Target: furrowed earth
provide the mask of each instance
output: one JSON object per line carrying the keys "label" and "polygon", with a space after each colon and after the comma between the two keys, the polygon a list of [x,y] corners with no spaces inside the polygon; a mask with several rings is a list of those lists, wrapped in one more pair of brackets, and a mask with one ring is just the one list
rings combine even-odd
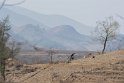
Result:
{"label": "furrowed earth", "polygon": [[118,50],[120,51],[116,51],[108,53],[101,55],[94,55],[94,59],[92,56],[87,58],[83,58],[78,60],[71,61],[70,63],[64,62],[54,64],[37,64],[27,65],[25,64],[16,66],[16,67],[11,65],[15,63],[13,62],[9,63],[8,67],[7,65],[6,75],[8,81],[11,81],[17,83],[124,83],[124,50]]}

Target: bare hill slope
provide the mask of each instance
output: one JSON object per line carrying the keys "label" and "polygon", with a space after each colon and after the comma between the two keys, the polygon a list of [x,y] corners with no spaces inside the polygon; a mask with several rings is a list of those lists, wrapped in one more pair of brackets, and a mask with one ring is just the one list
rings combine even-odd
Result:
{"label": "bare hill slope", "polygon": [[124,83],[124,50],[119,50],[121,51],[117,51],[109,53],[102,55],[96,55],[95,58],[90,57],[88,58],[77,60],[74,61],[70,63],[66,63],[52,64],[43,64],[31,65],[27,65],[23,66],[23,68],[17,71],[16,70],[16,74],[8,74],[8,78],[15,81],[15,82],[22,83]]}

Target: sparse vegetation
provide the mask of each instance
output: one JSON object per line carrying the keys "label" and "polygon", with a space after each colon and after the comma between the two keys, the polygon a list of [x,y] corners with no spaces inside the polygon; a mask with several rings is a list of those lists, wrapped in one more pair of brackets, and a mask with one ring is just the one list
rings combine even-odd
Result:
{"label": "sparse vegetation", "polygon": [[49,51],[48,49],[48,54],[50,57],[50,62],[52,65],[53,61],[53,57],[55,52],[53,48],[52,47]]}
{"label": "sparse vegetation", "polygon": [[[105,53],[108,44],[113,44],[115,38],[117,38],[120,25],[118,21],[116,21],[113,17],[109,17],[102,21],[98,21],[95,29],[93,33],[95,38],[98,42],[92,42],[92,37],[91,37],[84,33],[87,29],[82,32],[78,31],[83,27],[89,28],[88,26],[84,26],[79,22],[61,15],[46,15],[38,14],[32,11],[23,10],[20,6],[18,11],[15,6],[15,11],[11,11],[12,9],[2,8],[5,6],[12,6],[21,4],[26,0],[20,0],[20,2],[12,3],[6,2],[9,0],[1,0],[0,11],[4,11],[8,13],[12,13],[9,15],[15,19],[9,19],[13,22],[12,26],[21,28],[20,30],[14,29],[16,28],[11,29],[11,25],[10,25],[8,16],[5,18],[0,20],[0,83],[124,83],[124,50],[121,50],[121,45],[123,44],[118,43],[118,51],[111,52],[109,53]],[[98,46],[99,41],[103,46],[102,52],[98,52],[101,50],[94,48]],[[123,37],[119,38],[119,42],[123,42]],[[124,19],[123,17],[118,15],[122,19]],[[52,47],[51,50],[47,48]],[[22,51],[20,46],[22,45]],[[49,27],[53,27],[52,29]],[[1,15],[3,17],[5,16]],[[21,25],[24,24],[24,26]],[[69,4],[64,4],[67,5]]]}
{"label": "sparse vegetation", "polygon": [[110,41],[111,41],[116,38],[116,37],[118,33],[119,24],[116,20],[115,21],[113,17],[111,17],[107,18],[107,19],[103,21],[99,21],[97,22],[97,26],[94,32],[95,38],[102,43],[103,47],[102,52],[102,54],[105,52],[106,46],[109,40]]}
{"label": "sparse vegetation", "polygon": [[15,57],[19,52],[21,48],[20,45],[21,47],[20,43],[16,43],[18,42],[12,40],[12,42],[9,42],[10,54],[11,59],[12,58],[16,58]]}
{"label": "sparse vegetation", "polygon": [[[90,57],[85,59],[75,60],[77,61],[72,61],[72,62],[68,64],[67,63],[51,64],[36,64],[24,66],[19,70],[15,70],[15,77],[13,78],[14,82],[29,83],[29,82],[36,83],[91,83],[100,83],[98,82],[107,83],[123,83],[124,81],[124,55],[124,50],[120,50],[122,51],[118,51],[106,54],[102,55],[96,55],[94,59]],[[11,73],[7,76],[9,80],[11,76],[12,77],[13,77],[12,70],[7,73]],[[15,78],[17,79],[14,79]]]}
{"label": "sparse vegetation", "polygon": [[4,82],[6,79],[6,63],[7,65],[6,60],[9,58],[14,58],[17,54],[19,52],[19,48],[15,42],[14,41],[11,45],[12,47],[7,46],[8,41],[10,37],[9,31],[11,28],[10,24],[9,23],[9,18],[8,17],[4,18],[4,19],[0,21],[0,72]]}
{"label": "sparse vegetation", "polygon": [[9,24],[9,19],[7,16],[6,18],[0,21],[0,72],[2,76],[4,81],[6,80],[5,73],[5,71],[6,67],[5,69],[6,63],[6,61],[9,57],[9,49],[6,45],[6,44],[8,41],[10,35],[9,35],[8,31],[10,30],[11,26]]}

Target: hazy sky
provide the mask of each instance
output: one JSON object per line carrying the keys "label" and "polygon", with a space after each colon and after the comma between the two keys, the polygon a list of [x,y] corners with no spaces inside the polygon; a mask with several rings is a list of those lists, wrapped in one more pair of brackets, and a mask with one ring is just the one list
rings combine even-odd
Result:
{"label": "hazy sky", "polygon": [[[54,14],[63,15],[74,19],[80,22],[90,26],[94,26],[96,25],[96,21],[98,20],[102,20],[106,17],[113,15],[119,14],[123,16],[124,16],[124,0],[26,0],[26,2],[19,6],[21,6],[31,10],[44,14]],[[8,0],[9,2],[20,1],[22,0]],[[124,21],[123,22],[124,24]]]}

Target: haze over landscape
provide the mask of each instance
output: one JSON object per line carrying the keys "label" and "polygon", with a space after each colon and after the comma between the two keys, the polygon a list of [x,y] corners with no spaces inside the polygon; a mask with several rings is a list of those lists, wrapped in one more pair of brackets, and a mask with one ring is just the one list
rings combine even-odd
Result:
{"label": "haze over landscape", "polygon": [[[12,34],[15,40],[27,41],[32,45],[42,48],[46,47],[47,48],[52,48],[72,50],[98,50],[101,46],[98,42],[94,42],[90,36],[92,36],[91,32],[95,29],[96,25],[96,21],[102,20],[104,18],[111,16],[113,16],[119,21],[120,25],[120,34],[123,34],[124,28],[123,29],[124,20],[119,17],[118,15],[123,15],[123,12],[121,7],[122,5],[122,1],[120,0],[117,2],[112,0],[113,4],[109,5],[111,1],[100,1],[96,0],[92,1],[80,0],[75,1],[75,0],[72,1],[68,0],[69,1],[61,0],[57,1],[55,0],[51,1],[45,0],[47,1],[42,0],[38,1],[30,0],[31,1],[27,0],[23,3],[18,6],[7,7],[9,6],[4,7],[1,11],[1,17],[4,17],[8,15],[10,16],[10,19],[13,26],[12,30],[13,34]],[[7,3],[18,2],[13,0],[11,2],[7,1]],[[66,39],[66,35],[73,35]],[[119,3],[119,7],[115,6]],[[51,27],[54,30],[50,30]],[[116,46],[112,49],[114,49],[118,46]],[[55,29],[59,29],[60,30],[55,30]]]}
{"label": "haze over landscape", "polygon": [[[30,10],[32,10],[42,14],[49,15],[63,15],[73,19],[89,26],[94,27],[96,26],[96,21],[102,20],[107,17],[110,16],[115,16],[115,18],[117,14],[118,14],[123,16],[124,14],[124,10],[123,12],[124,4],[123,6],[124,1],[122,0],[92,0],[93,1],[89,0],[37,0],[39,1],[31,0],[26,0],[26,2],[21,5],[20,6]],[[120,23],[121,21],[122,27],[124,26],[124,21],[119,19]],[[124,28],[122,28],[121,27],[121,32],[124,33]],[[14,1],[16,0],[11,0]]]}
{"label": "haze over landscape", "polygon": [[123,0],[0,0],[0,83],[124,83],[124,9]]}

